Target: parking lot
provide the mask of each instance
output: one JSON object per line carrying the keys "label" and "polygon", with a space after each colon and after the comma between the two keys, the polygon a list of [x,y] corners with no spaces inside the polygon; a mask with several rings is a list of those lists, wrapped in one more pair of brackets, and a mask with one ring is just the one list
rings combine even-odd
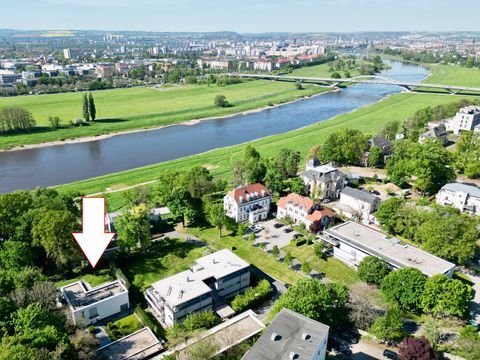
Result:
{"label": "parking lot", "polygon": [[259,245],[265,242],[266,249],[270,250],[276,245],[280,249],[290,244],[294,234],[296,233],[294,230],[288,233],[283,232],[285,228],[290,227],[285,225],[277,229],[273,225],[279,222],[277,221],[279,220],[273,219],[265,222],[257,223],[265,228],[257,233],[256,234],[255,245]]}

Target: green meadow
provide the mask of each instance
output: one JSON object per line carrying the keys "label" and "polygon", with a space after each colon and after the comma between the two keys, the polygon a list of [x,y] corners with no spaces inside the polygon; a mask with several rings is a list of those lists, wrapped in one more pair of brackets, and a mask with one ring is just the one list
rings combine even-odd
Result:
{"label": "green meadow", "polygon": [[[38,126],[36,130],[29,133],[6,135],[0,135],[0,149],[30,144],[55,141],[63,141],[74,138],[100,135],[139,129],[144,129],[215,116],[224,116],[281,103],[327,91],[329,89],[313,86],[306,86],[304,90],[297,90],[293,84],[268,81],[249,81],[239,84],[224,86],[191,85],[156,88],[139,87],[135,88],[106,90],[94,92],[97,114],[97,120],[85,126],[72,128],[50,129],[48,121],[48,116],[59,116],[65,126],[70,120],[82,117],[82,92],[45,95],[19,96],[0,99],[0,108],[16,106],[25,108],[32,112]],[[214,107],[214,98],[222,93],[232,106],[224,108]]]}

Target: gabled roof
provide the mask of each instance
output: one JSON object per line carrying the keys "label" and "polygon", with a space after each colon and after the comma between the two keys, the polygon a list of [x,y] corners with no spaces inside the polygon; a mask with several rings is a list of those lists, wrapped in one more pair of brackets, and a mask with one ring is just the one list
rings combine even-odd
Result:
{"label": "gabled roof", "polygon": [[373,204],[378,198],[370,193],[368,191],[355,189],[347,186],[342,190],[341,194],[343,194],[351,197],[358,200],[369,203],[369,204]]}
{"label": "gabled roof", "polygon": [[444,185],[441,190],[445,190],[455,192],[461,192],[466,193],[470,196],[476,197],[480,198],[480,188],[477,187],[472,185],[469,185],[461,183],[450,183],[445,185]]}
{"label": "gabled roof", "polygon": [[255,183],[257,184],[253,184],[246,186],[238,187],[230,191],[227,195],[234,199],[238,205],[242,203],[241,198],[245,202],[249,202],[248,198],[253,196],[255,198],[262,197],[266,197],[271,195],[269,190],[263,185],[259,183]]}
{"label": "gabled roof", "polygon": [[332,210],[327,208],[323,208],[322,210],[315,210],[313,213],[306,216],[306,219],[313,222],[321,220],[324,217],[335,217],[336,213]]}
{"label": "gabled roof", "polygon": [[314,206],[314,201],[311,199],[307,197],[302,196],[296,193],[291,193],[284,197],[280,198],[277,203],[277,206],[281,208],[286,208],[288,204],[290,204],[295,207],[308,211]]}
{"label": "gabled roof", "polygon": [[388,140],[384,138],[379,136],[376,136],[369,139],[369,144],[372,146],[376,146],[381,148],[390,147],[392,146],[392,143]]}

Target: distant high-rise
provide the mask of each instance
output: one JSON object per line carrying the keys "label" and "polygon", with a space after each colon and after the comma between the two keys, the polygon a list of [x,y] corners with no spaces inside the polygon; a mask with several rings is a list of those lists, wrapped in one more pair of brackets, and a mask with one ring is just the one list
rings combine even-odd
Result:
{"label": "distant high-rise", "polygon": [[65,59],[70,59],[72,58],[71,53],[71,49],[69,48],[65,48],[67,49],[63,49],[63,54]]}

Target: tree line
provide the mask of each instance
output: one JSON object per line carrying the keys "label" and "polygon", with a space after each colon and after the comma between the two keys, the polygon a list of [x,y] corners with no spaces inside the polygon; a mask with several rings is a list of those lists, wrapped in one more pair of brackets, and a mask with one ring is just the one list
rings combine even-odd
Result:
{"label": "tree line", "polygon": [[31,112],[23,108],[19,107],[9,107],[0,109],[0,133],[6,133],[20,131],[28,131],[34,128],[36,124],[36,122]]}

